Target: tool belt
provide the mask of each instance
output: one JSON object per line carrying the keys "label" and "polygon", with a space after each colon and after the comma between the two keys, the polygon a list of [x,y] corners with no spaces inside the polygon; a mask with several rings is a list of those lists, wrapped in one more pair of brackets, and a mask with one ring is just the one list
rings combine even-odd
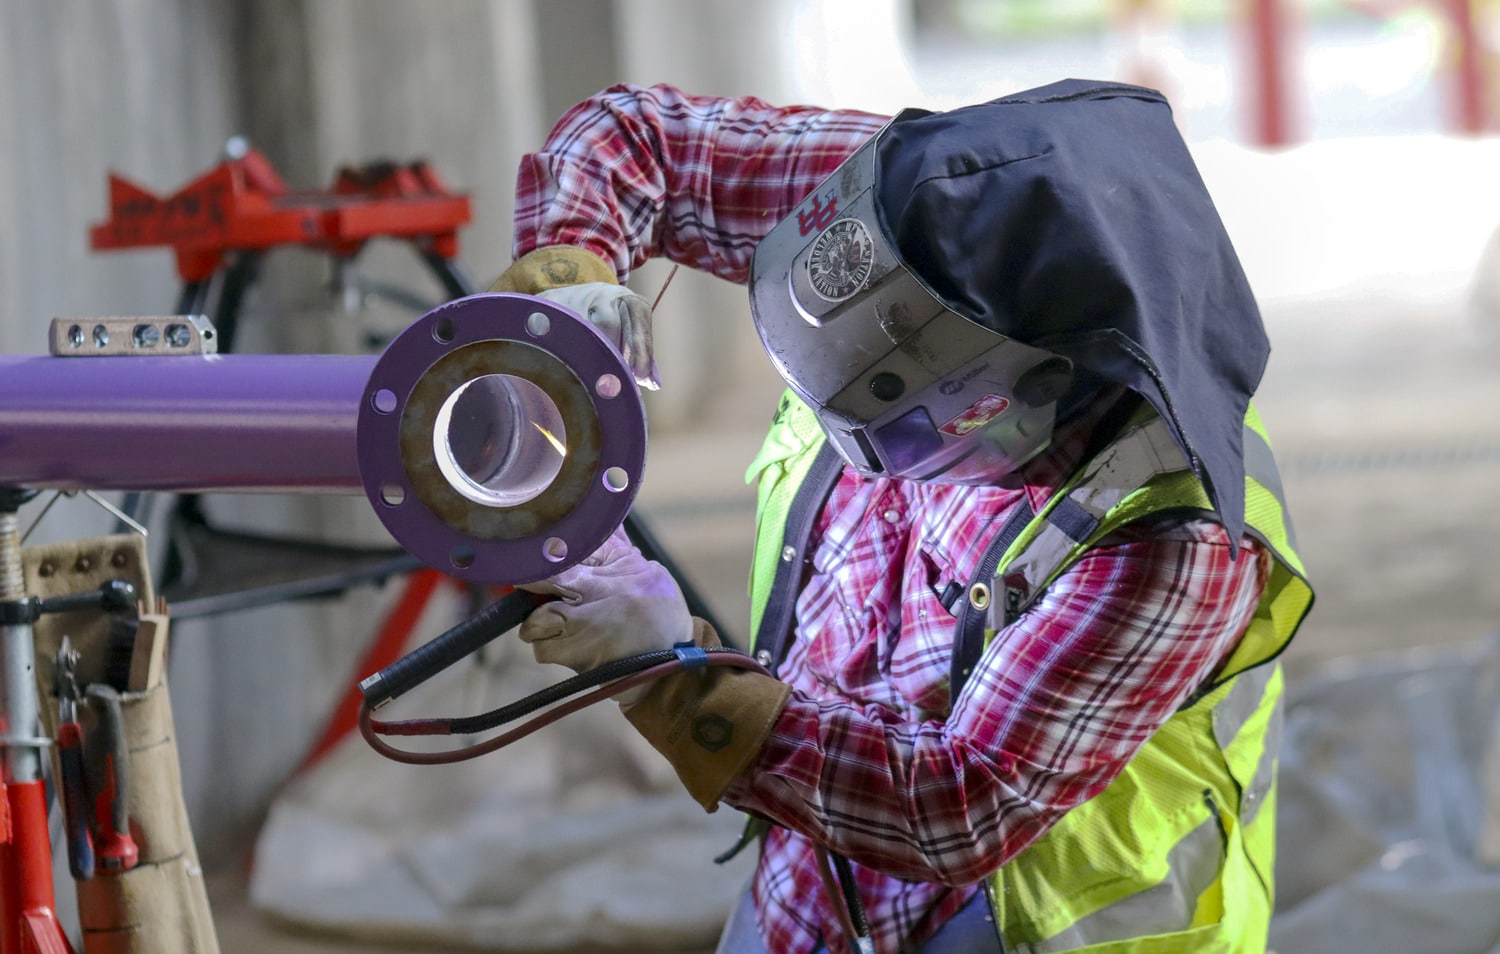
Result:
{"label": "tool belt", "polygon": [[[121,640],[120,620],[99,608],[44,615],[34,626],[39,696],[46,734],[55,737],[58,709],[54,691],[55,658],[65,635],[77,653],[77,680],[84,685],[126,681],[129,687],[120,693],[120,726],[85,725],[84,751],[90,778],[123,777],[129,835],[139,851],[133,866],[123,870],[100,870],[76,884],[84,954],[219,954],[206,889],[183,798],[173,719],[165,676],[167,625],[165,607],[158,604],[151,586],[143,537],[119,535],[23,549],[26,591],[44,599],[94,589],[111,580],[124,580],[134,585],[142,607],[133,639]],[[129,771],[115,776],[104,762],[103,752],[122,753]],[[101,734],[117,728],[120,741],[104,745]],[[62,777],[55,762],[53,779]]]}

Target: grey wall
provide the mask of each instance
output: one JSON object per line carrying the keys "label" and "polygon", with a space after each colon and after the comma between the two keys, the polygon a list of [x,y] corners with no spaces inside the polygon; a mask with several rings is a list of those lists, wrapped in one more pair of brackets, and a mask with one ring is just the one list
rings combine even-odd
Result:
{"label": "grey wall", "polygon": [[161,311],[172,302],[168,256],[162,253],[115,257],[92,256],[87,248],[87,225],[103,217],[106,169],[130,170],[147,186],[167,188],[208,166],[236,122],[235,69],[230,56],[234,3],[229,0],[121,0],[117,2],[0,0],[0,220],[6,224],[0,247],[0,347],[13,351],[45,351],[46,323],[53,315],[75,313]]}
{"label": "grey wall", "polygon": [[[106,173],[113,169],[156,192],[170,192],[217,162],[227,137],[244,133],[292,186],[325,186],[339,163],[427,157],[452,186],[473,196],[476,219],[463,234],[462,260],[476,276],[493,276],[509,261],[509,218],[515,161],[540,138],[545,118],[536,94],[535,24],[531,2],[460,0],[444,3],[271,0],[4,0],[0,5],[0,222],[0,347],[10,352],[44,352],[47,321],[55,315],[164,313],[175,303],[178,281],[166,251],[95,254],[87,246],[88,226],[106,216]],[[295,764],[353,664],[389,595],[368,588],[339,603],[275,607],[176,628],[172,676],[188,799],[207,858],[252,827],[267,798]],[[358,344],[351,317],[338,315],[326,291],[327,264],[314,254],[277,251],[247,304],[242,350],[345,350]],[[337,539],[380,537],[363,501],[216,497],[208,505],[217,522]],[[34,540],[86,535],[110,529],[112,520],[79,501],[55,508]],[[438,294],[406,248],[371,248],[366,269]]]}

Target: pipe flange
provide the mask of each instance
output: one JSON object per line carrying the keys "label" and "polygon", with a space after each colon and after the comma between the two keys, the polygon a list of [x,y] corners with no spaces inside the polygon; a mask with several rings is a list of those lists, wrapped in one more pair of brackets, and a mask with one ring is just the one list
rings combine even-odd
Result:
{"label": "pipe flange", "polygon": [[357,440],[361,479],[372,506],[397,542],[434,568],[471,582],[517,584],[541,579],[577,562],[597,549],[628,514],[642,478],[646,439],[645,414],[639,391],[621,357],[597,329],[575,313],[538,297],[513,294],[481,294],[458,299],[423,315],[390,343],[372,370],[360,406]]}

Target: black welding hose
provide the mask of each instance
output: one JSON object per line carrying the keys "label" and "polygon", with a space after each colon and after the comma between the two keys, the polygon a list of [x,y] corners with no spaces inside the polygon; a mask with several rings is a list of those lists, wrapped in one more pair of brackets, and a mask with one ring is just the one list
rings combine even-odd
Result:
{"label": "black welding hose", "polygon": [[[522,699],[482,714],[449,720],[452,733],[464,735],[487,731],[530,714],[582,691],[627,677],[659,665],[684,660],[684,654],[673,648],[643,653],[613,661],[545,688]],[[744,656],[737,650],[726,648],[703,649],[705,658],[713,655],[729,653]]]}
{"label": "black welding hose", "polygon": [[[400,722],[376,722],[368,705],[361,706],[358,723],[361,734],[376,752],[395,761],[417,765],[452,764],[495,751],[523,738],[572,712],[612,697],[629,689],[686,669],[725,667],[750,670],[769,675],[764,667],[743,652],[725,649],[709,650],[685,649],[642,654],[666,659],[556,704],[504,733],[463,749],[433,752],[420,752],[398,749],[386,743],[379,737],[389,735],[452,735],[454,720],[448,719],[425,719]],[[531,697],[508,709],[534,708]],[[492,718],[494,714],[487,714],[478,718]]]}
{"label": "black welding hose", "polygon": [[[725,657],[739,657],[754,668],[762,668],[741,651],[724,647],[701,649],[689,645],[676,648],[650,651],[615,660],[546,687],[519,700],[481,714],[464,717],[442,717],[378,723],[378,733],[389,735],[474,735],[510,723],[591,689],[623,681],[647,671],[659,670],[658,676],[664,672],[736,664],[734,660]],[[623,686],[611,686],[610,696]]]}

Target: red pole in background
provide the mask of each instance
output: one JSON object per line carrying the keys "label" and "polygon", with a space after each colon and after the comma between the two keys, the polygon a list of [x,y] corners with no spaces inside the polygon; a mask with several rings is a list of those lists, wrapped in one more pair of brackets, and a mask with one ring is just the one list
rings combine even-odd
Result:
{"label": "red pole in background", "polygon": [[1454,93],[1456,105],[1456,120],[1458,131],[1470,135],[1482,133],[1488,125],[1485,91],[1483,52],[1476,24],[1474,0],[1448,0],[1443,5],[1452,25],[1456,55],[1454,71]]}
{"label": "red pole in background", "polygon": [[1260,146],[1273,148],[1287,145],[1292,137],[1292,116],[1288,59],[1290,24],[1283,0],[1248,0],[1247,32],[1250,51],[1252,142]]}
{"label": "red pole in background", "polygon": [[335,707],[322,733],[306,754],[293,775],[299,775],[312,768],[356,728],[363,697],[358,685],[359,681],[399,659],[429,602],[438,588],[447,578],[435,571],[422,568],[409,575],[395,605],[356,668],[354,678],[348,682],[346,691]]}

